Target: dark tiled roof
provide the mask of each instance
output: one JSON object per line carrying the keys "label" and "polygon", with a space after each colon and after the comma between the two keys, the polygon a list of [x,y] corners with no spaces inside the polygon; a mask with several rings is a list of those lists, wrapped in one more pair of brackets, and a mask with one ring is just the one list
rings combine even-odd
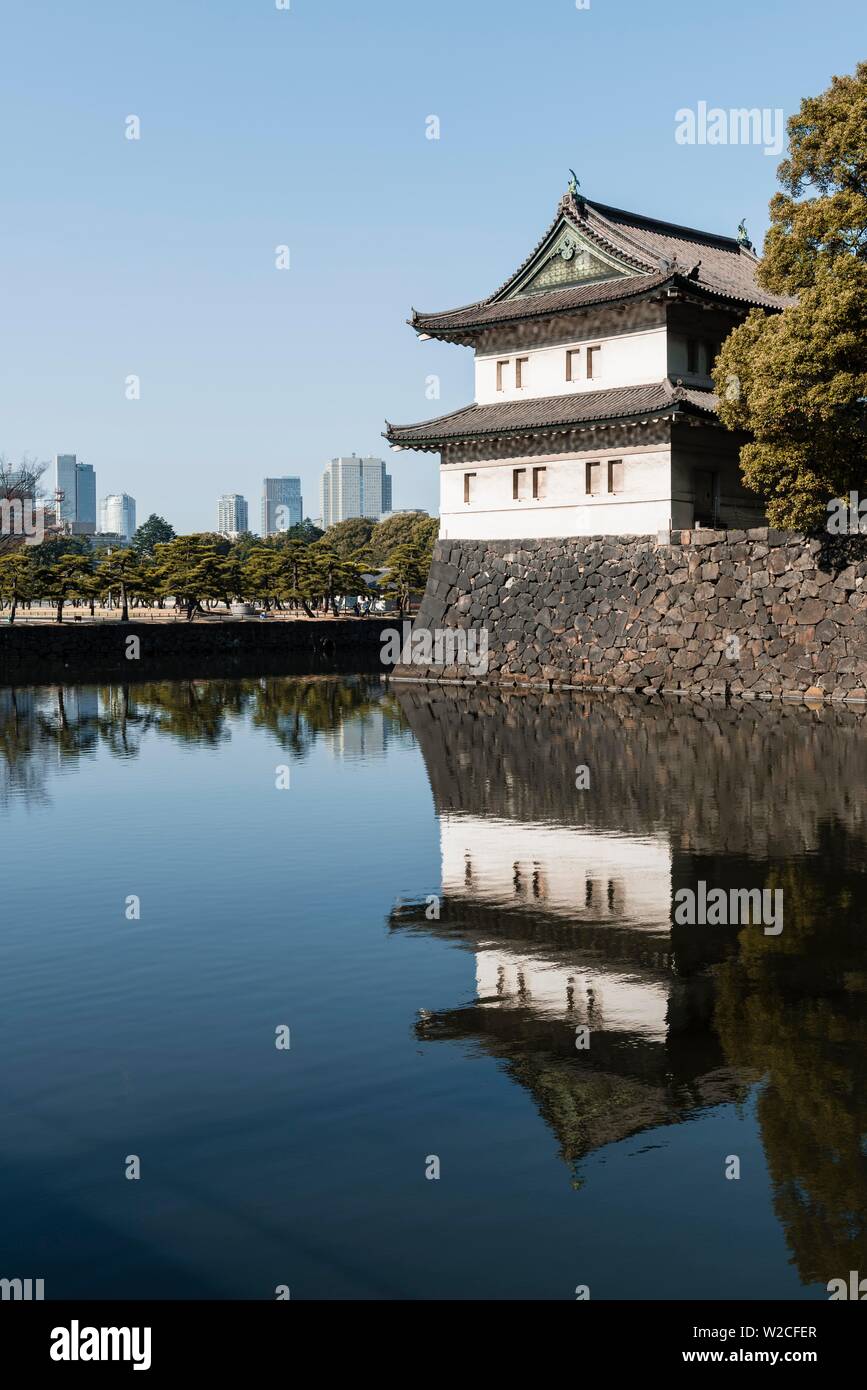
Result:
{"label": "dark tiled roof", "polygon": [[[491,295],[471,305],[439,313],[414,313],[411,322],[416,329],[435,335],[470,331],[487,325],[539,316],[639,295],[668,284],[748,305],[779,309],[792,301],[763,291],[756,282],[757,257],[736,239],[691,229],[566,195],[560,202],[556,216],[537,246],[509,280]],[[549,248],[564,220],[589,243],[634,270],[635,274],[584,282],[567,288],[547,289],[530,294],[515,292],[537,259]]]}
{"label": "dark tiled roof", "polygon": [[550,315],[609,301],[617,301],[645,294],[671,281],[671,274],[658,272],[654,275],[643,274],[604,281],[595,281],[494,302],[487,301],[449,312],[428,316],[417,314],[411,324],[420,331],[439,332],[450,329],[472,328]]}
{"label": "dark tiled roof", "polygon": [[435,448],[444,443],[461,439],[499,436],[548,428],[562,429],[662,413],[678,413],[716,415],[717,397],[711,392],[672,386],[669,380],[658,383],[601,390],[483,405],[472,404],[444,416],[415,424],[402,426],[388,424],[384,436],[390,443],[419,448]]}

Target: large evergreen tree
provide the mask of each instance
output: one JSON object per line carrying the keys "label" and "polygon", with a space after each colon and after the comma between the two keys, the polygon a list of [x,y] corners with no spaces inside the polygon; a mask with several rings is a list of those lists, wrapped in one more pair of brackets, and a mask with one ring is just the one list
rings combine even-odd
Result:
{"label": "large evergreen tree", "polygon": [[22,546],[12,553],[0,554],[0,598],[10,604],[9,623],[14,625],[19,603],[33,597],[36,574],[31,547]]}
{"label": "large evergreen tree", "polygon": [[777,170],[782,187],[770,203],[771,224],[758,274],[759,282],[772,292],[794,299],[779,315],[754,310],[726,341],[714,367],[722,420],[729,428],[749,431],[753,439],[740,450],[744,482],[764,498],[769,521],[776,526],[810,529],[824,525],[828,502],[853,490],[864,495],[867,478],[867,110],[867,63],[860,63],[854,75],[835,79],[819,97],[805,99],[788,123],[790,153]]}
{"label": "large evergreen tree", "polygon": [[167,543],[175,538],[175,532],[171,525],[163,518],[155,514],[151,514],[148,518],[136,531],[131,542],[132,548],[141,556],[153,556],[157,544]]}

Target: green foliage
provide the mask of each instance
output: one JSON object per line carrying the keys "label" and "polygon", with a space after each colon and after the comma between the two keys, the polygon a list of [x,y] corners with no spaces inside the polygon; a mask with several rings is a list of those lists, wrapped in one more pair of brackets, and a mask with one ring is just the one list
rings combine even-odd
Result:
{"label": "green foliage", "polygon": [[813,284],[824,269],[851,258],[867,262],[867,62],[859,63],[853,76],[834,77],[829,88],[817,97],[803,99],[799,111],[788,120],[790,153],[777,170],[784,192],[775,193],[770,205],[771,227],[767,236],[759,278],[768,289],[781,294],[797,294]]}
{"label": "green foliage", "polygon": [[28,600],[35,596],[36,567],[33,561],[31,547],[23,546],[13,552],[0,556],[0,599],[10,604],[10,623],[14,623],[19,602]]}
{"label": "green foliage", "polygon": [[[37,590],[56,604],[57,621],[61,623],[64,605],[71,600],[91,597],[93,593],[92,584],[94,576],[92,560],[89,555],[72,552],[60,556],[54,563],[38,566],[35,581]],[[41,547],[35,547],[34,551],[42,551]]]}
{"label": "green foliage", "polygon": [[128,620],[128,601],[130,594],[138,592],[143,578],[140,554],[132,549],[118,549],[105,554],[97,567],[96,576],[99,595],[119,593],[122,605],[122,621]]}
{"label": "green foliage", "polygon": [[51,566],[63,556],[76,555],[83,557],[91,557],[92,549],[89,539],[84,536],[56,536],[47,539],[37,546],[32,548],[35,563],[40,567]]}
{"label": "green foliage", "polygon": [[259,545],[248,554],[242,565],[241,577],[242,591],[246,599],[259,601],[267,606],[277,597],[283,584],[285,565],[285,556],[272,546]]}
{"label": "green foliage", "polygon": [[426,582],[430,565],[429,560],[416,544],[405,544],[395,548],[389,557],[386,575],[378,582],[382,593],[394,595],[398,602],[401,614],[409,607],[413,593],[422,590]]}
{"label": "green foliage", "polygon": [[347,519],[328,528],[324,535],[324,542],[330,550],[340,556],[347,557],[369,544],[376,522],[368,518],[359,517]]}
{"label": "green foliage", "polygon": [[224,538],[208,533],[184,536],[156,546],[155,552],[156,580],[160,592],[165,595],[172,595],[187,607],[187,615],[190,620],[205,600],[221,600],[229,604],[229,595],[236,590],[237,566],[229,557],[230,544]]}
{"label": "green foliage", "polygon": [[166,520],[156,514],[152,514],[136,531],[131,542],[131,547],[141,556],[153,556],[157,544],[167,543],[175,538],[175,531]]}
{"label": "green foliage", "polygon": [[416,545],[423,552],[432,554],[433,544],[437,536],[439,527],[438,519],[419,512],[393,514],[383,519],[373,530],[368,549],[371,562],[376,566],[384,566],[393,550],[402,545]]}
{"label": "green foliage", "polygon": [[806,99],[788,123],[790,155],[778,168],[785,193],[777,193],[770,204],[771,224],[758,277],[769,290],[799,297],[778,316],[755,311],[727,338],[713,370],[722,420],[729,428],[748,432],[753,438],[740,449],[744,482],[763,497],[772,525],[810,530],[824,524],[830,499],[867,490],[867,124],[867,63],[860,63],[853,77],[834,78],[830,88],[818,97]]}
{"label": "green foliage", "polygon": [[[376,594],[365,578],[373,563],[367,545],[349,548],[350,537],[370,536],[376,528],[364,519],[359,526],[342,525],[309,544],[287,533],[261,540],[247,534],[234,542],[214,533],[193,534],[155,543],[152,558],[144,542],[103,553],[95,570],[86,538],[58,538],[27,551],[36,594],[64,603],[71,599],[111,595],[120,599],[123,621],[128,619],[129,599],[151,602],[172,597],[190,619],[207,604],[230,605],[232,598],[246,599],[268,610],[289,608],[313,617],[317,608],[338,612],[338,597]],[[409,534],[413,540],[389,548],[386,590],[401,594],[404,604],[426,581],[437,520],[422,516],[406,517],[412,525],[385,529],[385,538]],[[12,598],[12,569],[0,572],[0,597]],[[338,532],[339,549],[330,543],[334,532]]]}
{"label": "green foliage", "polygon": [[325,534],[323,530],[315,526],[310,518],[305,519],[297,523],[281,534],[292,540],[299,540],[309,544],[317,540]]}
{"label": "green foliage", "polygon": [[336,611],[335,601],[338,595],[363,595],[371,592],[363,573],[367,565],[366,552],[362,549],[345,556],[338,553],[328,545],[330,530],[323,539],[309,548],[310,569],[310,582],[316,592],[323,596],[326,608],[330,607]]}
{"label": "green foliage", "polygon": [[299,541],[290,539],[281,549],[282,567],[278,598],[296,605],[301,604],[308,616],[312,616],[311,605],[315,598],[316,576],[310,557],[312,548]]}
{"label": "green foliage", "polygon": [[261,544],[259,538],[249,531],[245,531],[233,538],[231,542],[231,553],[235,560],[243,562],[255,548]]}

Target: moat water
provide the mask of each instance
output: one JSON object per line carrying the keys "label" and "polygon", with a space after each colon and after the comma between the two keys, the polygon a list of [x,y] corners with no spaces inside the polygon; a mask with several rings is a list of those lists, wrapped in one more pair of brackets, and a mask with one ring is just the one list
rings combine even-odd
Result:
{"label": "moat water", "polygon": [[[0,691],[0,810],[4,889],[0,955],[0,1277],[44,1278],[46,1298],[273,1298],[281,1285],[296,1299],[571,1299],[586,1285],[592,1298],[827,1298],[827,1281],[867,1269],[867,722],[856,711],[749,705],[739,709],[605,697],[432,690],[362,678],[201,681]],[[674,896],[697,886],[782,892],[783,930],[769,935],[758,922],[679,925]]]}

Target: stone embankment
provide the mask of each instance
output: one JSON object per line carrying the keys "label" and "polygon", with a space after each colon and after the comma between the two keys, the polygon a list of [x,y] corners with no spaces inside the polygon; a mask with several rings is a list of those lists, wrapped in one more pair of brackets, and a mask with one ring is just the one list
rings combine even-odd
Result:
{"label": "stone embankment", "polygon": [[154,677],[345,672],[375,672],[381,669],[382,632],[394,627],[394,619],[306,619],[293,622],[244,621],[166,622],[116,622],[0,625],[0,684],[86,682],[107,678],[134,681]]}
{"label": "stone embankment", "polygon": [[468,634],[487,631],[486,669],[480,673],[479,662],[434,666],[417,659],[394,667],[393,676],[429,680],[484,680],[506,684],[653,692],[660,691],[743,698],[867,699],[867,537],[819,538],[762,528],[745,531],[676,531],[659,536],[475,542],[439,540],[424,599],[413,630],[465,629]]}

